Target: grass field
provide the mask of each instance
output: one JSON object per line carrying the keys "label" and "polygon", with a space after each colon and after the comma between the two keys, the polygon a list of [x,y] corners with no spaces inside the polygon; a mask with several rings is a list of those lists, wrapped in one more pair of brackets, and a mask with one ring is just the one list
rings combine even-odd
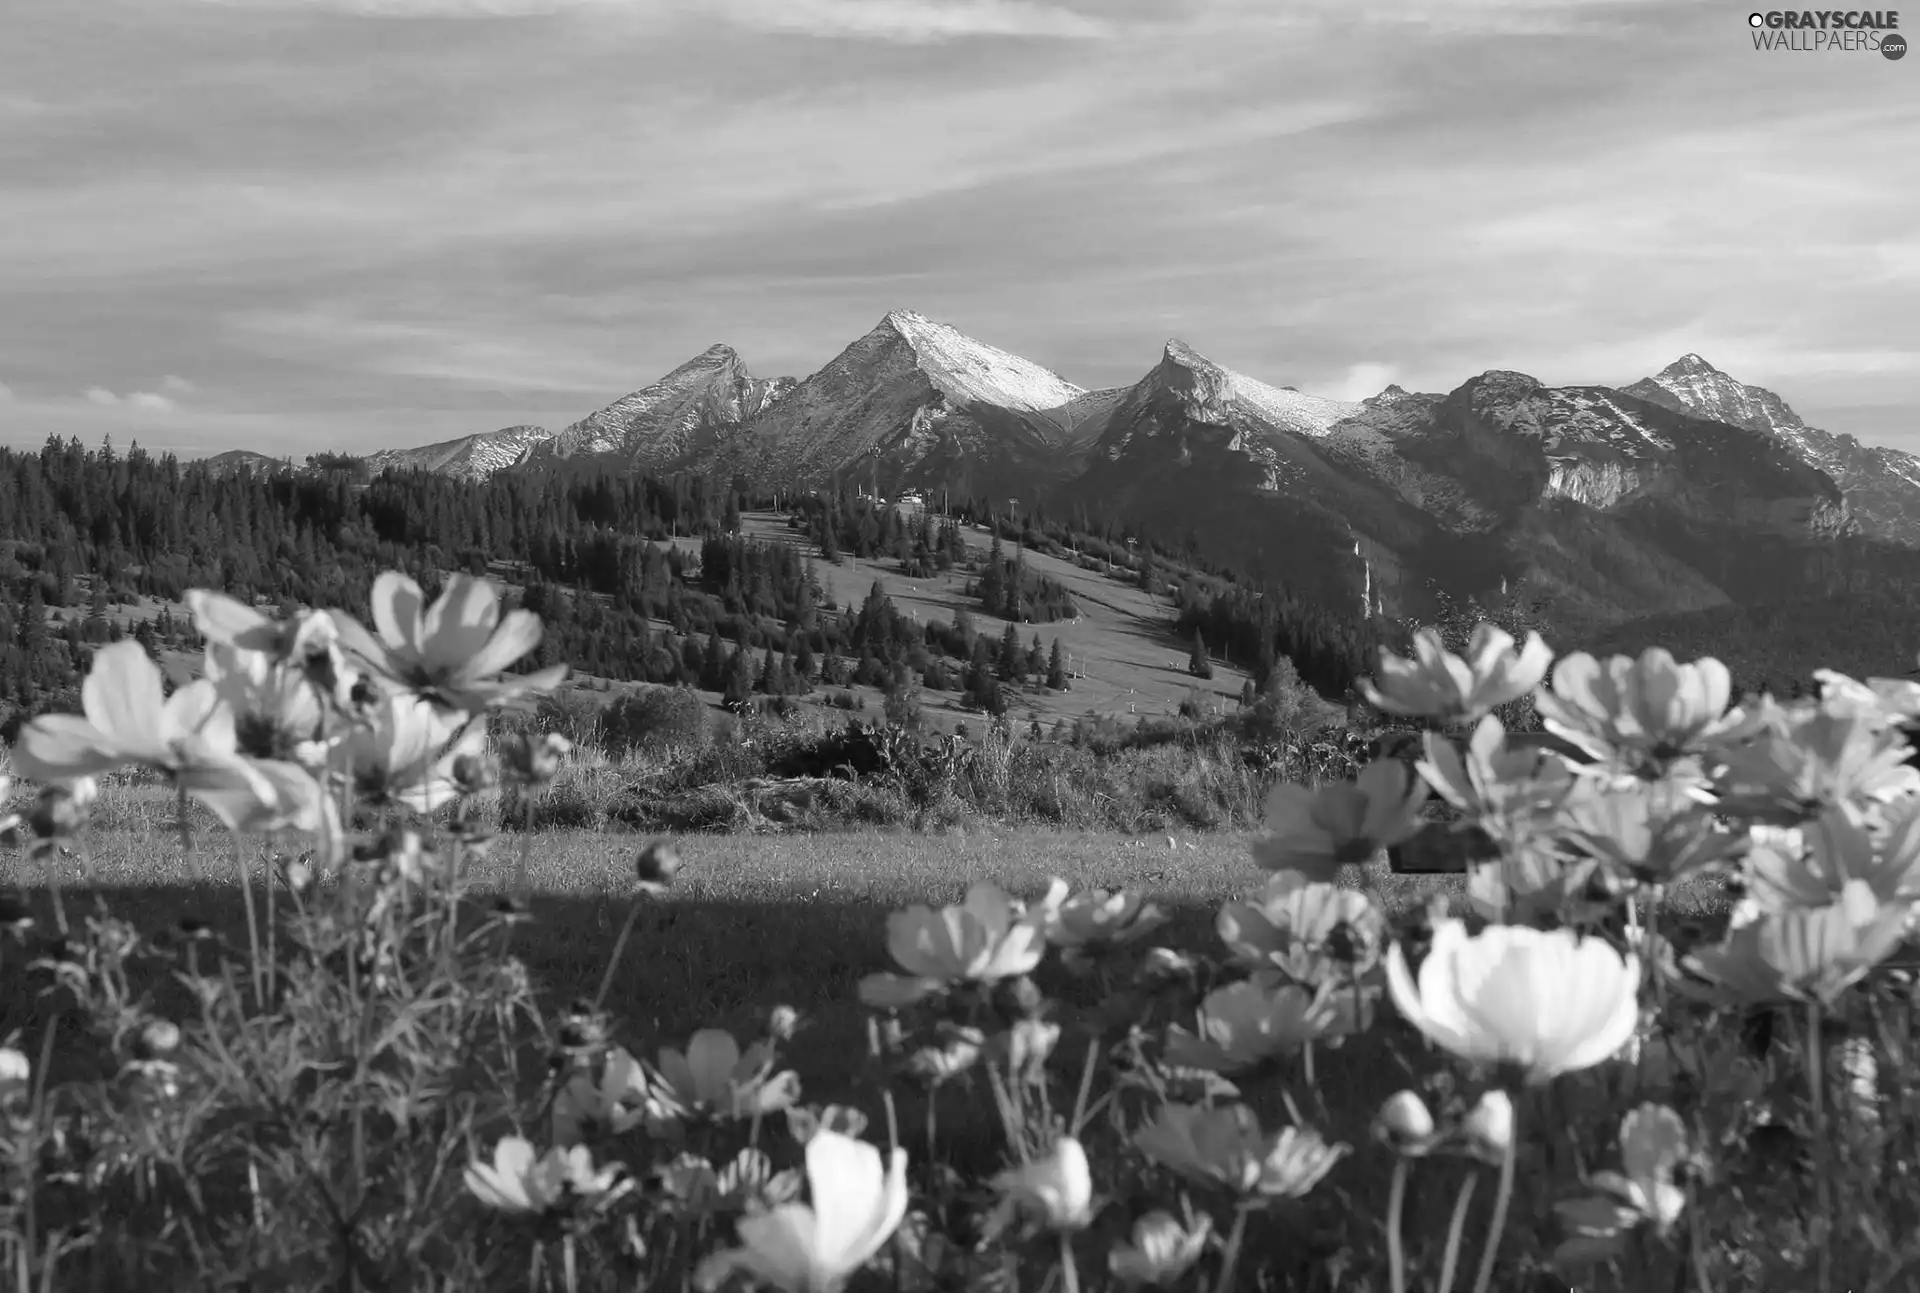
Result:
{"label": "grass field", "polygon": [[[1143,837],[1029,830],[944,833],[864,832],[780,836],[700,835],[678,841],[686,865],[670,894],[642,922],[624,953],[608,1004],[633,1031],[629,1044],[648,1047],[677,1042],[699,1027],[722,1026],[752,1034],[774,1003],[791,1004],[813,1022],[798,1044],[796,1062],[820,1098],[846,1099],[865,1048],[865,1014],[855,995],[861,976],[892,968],[884,946],[887,914],[912,904],[957,902],[971,882],[990,881],[1019,897],[1037,897],[1055,875],[1081,887],[1145,890],[1174,915],[1163,941],[1174,947],[1213,946],[1212,922],[1221,902],[1258,888],[1266,877],[1249,858],[1247,832]],[[627,909],[636,839],[584,830],[501,836],[472,873],[481,888],[506,892],[523,846],[527,853],[534,920],[516,933],[514,946],[551,1009],[595,990]],[[205,920],[233,947],[245,948],[245,922],[234,863],[221,836],[207,834],[206,879],[196,887],[175,838],[171,807],[156,799],[148,829],[95,831],[92,852],[100,894],[111,911],[148,934],[173,927],[184,916]],[[1350,870],[1342,882],[1370,888],[1398,913],[1441,893],[1461,894],[1458,878],[1392,876],[1383,860]],[[34,1001],[0,988],[0,1034],[44,1026]],[[70,918],[91,909],[76,860],[70,858],[62,888]],[[0,882],[36,892],[42,878],[9,855]],[[1681,895],[1676,910],[1709,909],[1713,896]],[[265,878],[255,844],[253,880],[258,895]],[[151,986],[167,1000],[174,988],[159,976]]]}

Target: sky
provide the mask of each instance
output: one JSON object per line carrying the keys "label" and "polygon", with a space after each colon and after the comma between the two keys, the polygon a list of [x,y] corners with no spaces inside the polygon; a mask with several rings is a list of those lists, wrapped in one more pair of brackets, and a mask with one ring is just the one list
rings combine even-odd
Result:
{"label": "sky", "polygon": [[1812,424],[1920,453],[1920,55],[1756,52],[1743,8],[1709,0],[1033,0],[9,0],[0,62],[0,443],[34,447],[50,433],[182,453],[372,451],[528,423],[558,429],[724,341],[760,376],[806,376],[897,308],[913,309],[1094,389],[1138,380],[1171,337],[1261,381],[1351,400],[1386,385],[1443,392],[1492,367],[1562,383],[1626,384],[1689,352],[1780,394]]}

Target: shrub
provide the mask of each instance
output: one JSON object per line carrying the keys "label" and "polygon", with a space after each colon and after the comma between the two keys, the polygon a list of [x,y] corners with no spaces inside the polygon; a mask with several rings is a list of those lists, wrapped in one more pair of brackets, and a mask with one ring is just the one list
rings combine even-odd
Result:
{"label": "shrub", "polygon": [[697,692],[689,687],[642,686],[618,696],[606,708],[600,723],[600,736],[609,753],[618,756],[637,751],[697,750],[707,742],[713,712]]}

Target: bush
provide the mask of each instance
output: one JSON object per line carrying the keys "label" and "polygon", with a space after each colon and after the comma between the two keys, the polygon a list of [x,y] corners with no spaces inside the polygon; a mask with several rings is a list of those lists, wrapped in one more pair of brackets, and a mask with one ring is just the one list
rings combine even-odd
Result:
{"label": "bush", "polygon": [[642,686],[620,695],[607,706],[600,722],[600,737],[609,753],[617,756],[637,752],[655,752],[697,750],[705,746],[714,712],[698,693],[689,687]]}

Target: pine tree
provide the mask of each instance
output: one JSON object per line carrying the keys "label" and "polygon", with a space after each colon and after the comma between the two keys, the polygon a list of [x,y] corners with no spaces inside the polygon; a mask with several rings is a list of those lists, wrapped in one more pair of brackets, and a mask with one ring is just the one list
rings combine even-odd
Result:
{"label": "pine tree", "polygon": [[1021,647],[1016,627],[1010,622],[1004,630],[999,649],[998,666],[1000,676],[1004,681],[1019,682],[1024,678],[1025,654]]}
{"label": "pine tree", "polygon": [[727,664],[722,695],[723,704],[729,707],[737,707],[750,702],[753,693],[755,679],[749,652],[744,647],[733,650]]}
{"label": "pine tree", "polygon": [[1205,641],[1197,626],[1194,632],[1192,648],[1188,665],[1188,672],[1194,676],[1203,679],[1212,679],[1214,671],[1208,654]]}
{"label": "pine tree", "polygon": [[1026,653],[1024,673],[1029,677],[1041,676],[1045,673],[1047,666],[1047,657],[1041,643],[1039,635],[1035,632]]}
{"label": "pine tree", "polygon": [[1046,684],[1048,688],[1058,691],[1068,690],[1069,684],[1061,641],[1056,637],[1053,641],[1047,668]]}

